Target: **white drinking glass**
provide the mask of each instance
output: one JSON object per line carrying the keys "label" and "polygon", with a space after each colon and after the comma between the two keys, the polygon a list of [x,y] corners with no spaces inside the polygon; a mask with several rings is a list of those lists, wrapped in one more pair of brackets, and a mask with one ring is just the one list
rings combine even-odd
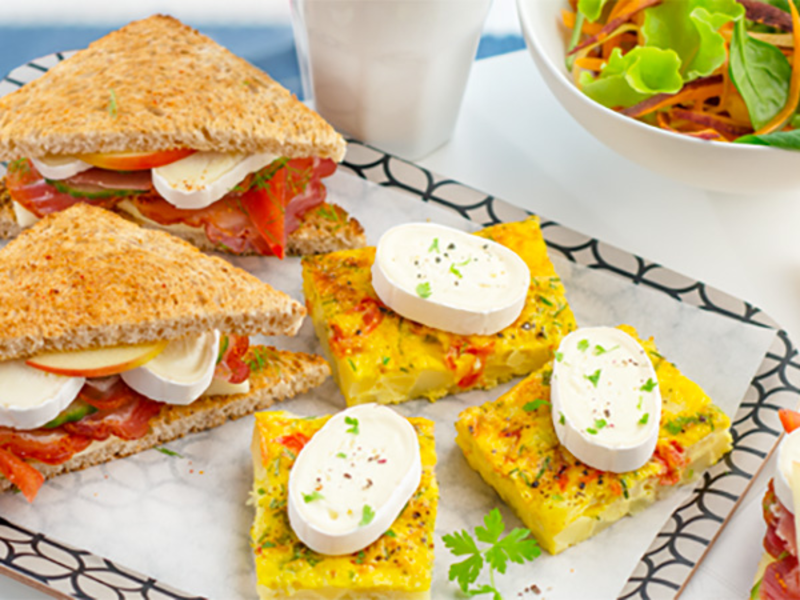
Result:
{"label": "white drinking glass", "polygon": [[454,129],[471,66],[474,60],[482,27],[492,0],[292,0],[293,23],[304,92],[307,100],[312,98],[316,110],[338,130],[404,158],[415,159],[427,154],[449,140]]}

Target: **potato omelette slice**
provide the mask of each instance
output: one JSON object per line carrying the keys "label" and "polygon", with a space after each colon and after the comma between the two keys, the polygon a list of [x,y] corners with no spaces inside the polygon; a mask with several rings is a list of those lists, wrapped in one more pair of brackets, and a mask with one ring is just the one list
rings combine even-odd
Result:
{"label": "potato omelette slice", "polygon": [[602,472],[583,464],[559,444],[552,421],[550,398],[551,361],[496,400],[464,410],[456,423],[457,441],[469,463],[510,506],[548,552],[555,554],[594,535],[626,515],[639,512],[677,485],[689,482],[702,471],[715,463],[732,448],[729,419],[698,386],[658,353],[653,340],[642,341],[632,327],[622,325],[620,329],[638,339],[653,363],[662,395],[662,412],[656,449],[650,460],[640,469],[624,473]]}
{"label": "potato omelette slice", "polygon": [[329,360],[336,380],[349,406],[368,402],[395,403],[421,397],[431,400],[472,389],[489,389],[516,376],[526,375],[550,360],[562,337],[577,327],[566,298],[564,288],[548,256],[537,218],[531,217],[524,221],[492,226],[474,234],[500,243],[516,252],[530,268],[531,283],[522,313],[513,324],[493,335],[459,335],[422,325],[399,316],[379,300],[371,284],[371,267],[376,253],[373,247],[343,251],[303,259],[303,281],[307,307],[318,337]]}
{"label": "potato omelette slice", "polygon": [[434,531],[438,499],[438,488],[434,472],[436,460],[433,422],[423,418],[409,418],[418,435],[423,472],[419,487],[391,527],[377,540],[359,552],[341,556],[327,556],[312,551],[299,540],[289,524],[287,508],[289,474],[299,451],[327,421],[330,417],[300,418],[283,411],[256,413],[253,441],[254,480],[253,499],[257,510],[251,533],[251,543],[254,550],[259,597],[263,600],[317,600],[324,597],[342,600],[370,599],[429,600],[434,558]]}

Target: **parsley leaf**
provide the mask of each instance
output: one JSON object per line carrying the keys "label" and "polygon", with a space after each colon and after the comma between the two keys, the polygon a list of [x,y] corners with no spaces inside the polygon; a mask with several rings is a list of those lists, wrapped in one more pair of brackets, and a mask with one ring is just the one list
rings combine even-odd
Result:
{"label": "parsley leaf", "polygon": [[438,253],[440,252],[439,247],[439,241],[438,236],[436,239],[435,237],[431,245],[428,250],[428,252],[434,252],[434,251]]}
{"label": "parsley leaf", "polygon": [[364,504],[362,511],[362,517],[359,523],[360,527],[366,526],[372,522],[375,516],[375,512],[370,505]]}
{"label": "parsley leaf", "polygon": [[431,287],[429,282],[425,282],[419,284],[416,288],[416,292],[419,297],[426,299],[431,296]]}
{"label": "parsley leaf", "polygon": [[564,353],[556,351],[554,356],[557,362],[562,362],[563,358],[563,354]]}
{"label": "parsley leaf", "polygon": [[642,391],[649,392],[653,390],[657,384],[656,383],[652,378],[648,378],[647,382],[643,385],[641,386],[640,390]]}
{"label": "parsley leaf", "polygon": [[309,503],[316,500],[323,499],[324,497],[322,494],[317,491],[314,491],[310,494],[303,494],[303,499],[305,503]]}
{"label": "parsley leaf", "polygon": [[640,419],[639,422],[639,424],[646,425],[649,419],[649,413],[644,413]]}
{"label": "parsley leaf", "polygon": [[584,378],[588,379],[593,385],[596,389],[600,376],[601,372],[601,369],[597,369],[592,375],[584,375]]}
{"label": "parsley leaf", "polygon": [[588,349],[590,344],[589,343],[588,339],[584,339],[579,341],[577,345],[577,349],[582,352]]}
{"label": "parsley leaf", "polygon": [[550,405],[549,401],[542,399],[538,399],[527,403],[523,406],[523,410],[527,412],[531,412],[537,409],[541,406],[546,405]]}
{"label": "parsley leaf", "polygon": [[[448,575],[450,581],[456,580],[462,591],[472,596],[489,593],[494,595],[494,600],[503,600],[494,583],[494,570],[504,575],[509,561],[520,564],[538,557],[541,552],[537,542],[530,535],[530,531],[523,528],[516,528],[503,538],[505,526],[501,513],[495,507],[484,519],[484,526],[475,527],[475,536],[477,540],[491,547],[481,550],[472,536],[466,530],[443,536],[444,545],[456,556],[467,556],[465,560],[451,565]],[[489,574],[491,585],[485,584],[470,588],[480,575],[485,563],[491,568]]]}
{"label": "parsley leaf", "polygon": [[359,422],[357,418],[349,417],[351,416],[345,416],[345,423],[350,426],[346,431],[346,433],[351,433],[356,435],[359,434]]}

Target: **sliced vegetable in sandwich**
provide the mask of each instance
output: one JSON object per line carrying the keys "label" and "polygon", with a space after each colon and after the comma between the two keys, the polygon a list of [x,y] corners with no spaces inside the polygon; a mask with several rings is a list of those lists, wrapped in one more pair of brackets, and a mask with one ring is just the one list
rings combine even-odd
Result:
{"label": "sliced vegetable in sandwich", "polygon": [[250,344],[249,334],[294,335],[306,313],[302,305],[253,276],[166,233],[146,230],[100,208],[80,204],[48,217],[0,251],[0,411],[0,490],[16,486],[32,501],[45,478],[150,448],[188,433],[214,427],[320,384],[330,371],[322,358]]}
{"label": "sliced vegetable in sandwich", "polygon": [[13,235],[45,215],[82,202],[109,208],[143,225],[168,230],[205,249],[283,257],[287,251],[304,254],[364,245],[363,229],[340,208],[326,204],[322,179],[333,174],[345,151],[345,142],[333,128],[260,70],[174,18],[158,15],[130,24],[98,40],[27,85],[0,99],[0,160],[10,161],[4,184],[0,184],[0,232]]}

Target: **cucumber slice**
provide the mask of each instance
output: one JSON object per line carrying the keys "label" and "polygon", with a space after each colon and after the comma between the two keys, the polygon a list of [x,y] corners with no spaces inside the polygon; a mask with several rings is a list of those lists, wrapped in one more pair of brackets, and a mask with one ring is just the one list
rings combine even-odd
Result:
{"label": "cucumber slice", "polygon": [[54,428],[67,423],[77,421],[97,411],[95,407],[78,398],[71,403],[68,407],[52,420],[43,426],[45,428]]}
{"label": "cucumber slice", "polygon": [[45,179],[45,182],[55,187],[58,192],[66,194],[76,198],[87,199],[91,200],[106,199],[117,197],[127,197],[144,193],[144,190],[122,189],[109,189],[94,185],[70,185],[60,180],[55,180]]}

